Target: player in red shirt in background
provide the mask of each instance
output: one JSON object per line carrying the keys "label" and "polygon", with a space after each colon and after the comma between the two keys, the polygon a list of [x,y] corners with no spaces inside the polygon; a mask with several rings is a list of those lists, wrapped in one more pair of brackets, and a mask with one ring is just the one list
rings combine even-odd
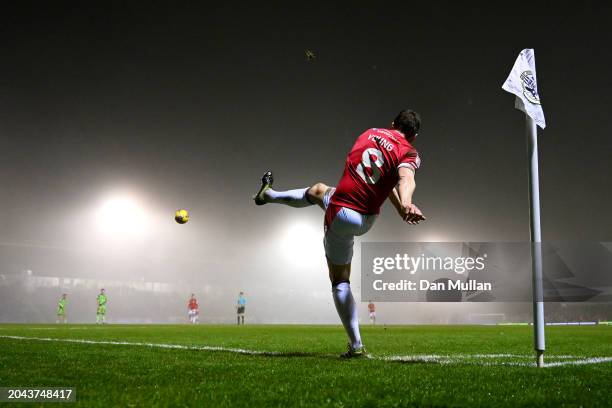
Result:
{"label": "player in red shirt in background", "polygon": [[377,324],[376,323],[376,307],[374,303],[370,300],[368,305],[369,317],[369,318],[373,325]]}
{"label": "player in red shirt in background", "polygon": [[188,301],[188,315],[189,319],[192,324],[196,324],[198,322],[199,316],[199,307],[196,297],[195,299],[195,294],[192,293],[191,296]]}
{"label": "player in red shirt in background", "polygon": [[272,190],[273,176],[270,170],[263,175],[260,191],[253,197],[256,204],[278,203],[300,208],[316,204],[325,210],[325,226],[324,244],[335,306],[349,338],[348,351],[340,356],[346,358],[366,356],[360,335],[357,310],[350,286],[350,276],[354,237],[365,234],[373,225],[382,205],[387,198],[391,201],[402,219],[409,224],[416,224],[425,219],[417,206],[412,203],[412,196],[415,190],[415,172],[420,166],[420,159],[417,151],[412,145],[420,128],[420,117],[415,111],[403,110],[396,116],[389,129],[371,128],[359,136],[347,157],[344,172],[337,186],[333,188],[319,182],[310,187],[285,191]]}

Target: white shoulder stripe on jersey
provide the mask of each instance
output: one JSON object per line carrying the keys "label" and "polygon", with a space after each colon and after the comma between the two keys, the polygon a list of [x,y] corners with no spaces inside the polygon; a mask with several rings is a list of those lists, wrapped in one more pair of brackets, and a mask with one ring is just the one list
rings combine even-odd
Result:
{"label": "white shoulder stripe on jersey", "polygon": [[401,163],[397,168],[399,171],[399,168],[407,168],[413,171],[414,172],[416,172],[416,168],[418,168],[412,163]]}

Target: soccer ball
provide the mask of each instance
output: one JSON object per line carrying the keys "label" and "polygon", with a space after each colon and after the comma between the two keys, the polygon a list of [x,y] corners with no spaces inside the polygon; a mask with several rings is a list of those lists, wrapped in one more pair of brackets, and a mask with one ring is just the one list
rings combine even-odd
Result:
{"label": "soccer ball", "polygon": [[183,209],[180,209],[175,212],[175,221],[180,224],[184,224],[188,222],[189,220],[189,214],[187,210]]}

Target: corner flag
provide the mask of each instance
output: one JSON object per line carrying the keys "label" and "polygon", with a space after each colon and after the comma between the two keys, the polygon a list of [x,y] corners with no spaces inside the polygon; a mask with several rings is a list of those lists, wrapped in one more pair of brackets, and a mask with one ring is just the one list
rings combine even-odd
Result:
{"label": "corner flag", "polygon": [[501,89],[516,95],[515,107],[525,113],[527,140],[528,138],[529,174],[530,231],[531,242],[533,306],[534,336],[534,346],[536,353],[536,363],[539,368],[544,366],[545,337],[544,328],[544,303],[543,294],[540,213],[539,184],[537,125],[544,129],[546,125],[538,91],[536,75],[535,58],[533,49],[524,49],[517,58],[510,74]]}
{"label": "corner flag", "polygon": [[524,112],[535,121],[543,130],[546,126],[545,120],[538,92],[534,50],[532,49],[524,49],[518,56],[512,69],[508,77],[501,88],[508,92],[514,94],[517,98],[515,107]]}

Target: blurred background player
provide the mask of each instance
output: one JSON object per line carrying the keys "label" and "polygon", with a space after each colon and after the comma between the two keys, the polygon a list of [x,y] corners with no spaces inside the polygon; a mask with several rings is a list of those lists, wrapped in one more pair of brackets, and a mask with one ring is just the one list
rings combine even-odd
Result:
{"label": "blurred background player", "polygon": [[244,326],[244,319],[246,304],[246,300],[244,296],[244,291],[240,291],[236,306],[237,312],[237,323],[238,325],[243,324]]}
{"label": "blurred background player", "polygon": [[368,129],[358,137],[346,159],[344,172],[336,187],[330,187],[320,182],[309,187],[284,191],[272,190],[273,176],[270,170],[263,175],[260,190],[253,198],[256,204],[278,203],[297,208],[307,207],[316,204],[325,211],[324,226],[324,245],[335,306],[349,339],[348,350],[340,356],[346,358],[366,356],[360,335],[357,308],[350,288],[350,277],[354,238],[367,233],[374,223],[382,205],[387,198],[391,201],[401,218],[408,224],[416,224],[425,219],[419,208],[411,200],[416,187],[415,174],[421,163],[417,150],[412,146],[420,128],[420,116],[412,110],[403,110],[395,117],[389,129],[379,128]]}
{"label": "blurred background player", "polygon": [[374,326],[376,322],[376,307],[374,303],[370,300],[368,305],[369,317],[370,321]]}
{"label": "blurred background player", "polygon": [[58,302],[57,313],[57,323],[67,323],[66,311],[67,299],[67,295],[65,292],[60,298]]}
{"label": "blurred background player", "polygon": [[199,316],[199,307],[196,297],[195,299],[195,294],[192,293],[191,296],[188,301],[188,315],[189,319],[192,324],[196,324],[198,322]]}
{"label": "blurred background player", "polygon": [[105,294],[105,290],[106,289],[102,288],[99,295],[97,297],[97,308],[96,323],[100,324],[101,322],[102,324],[106,323],[106,312],[107,298]]}

